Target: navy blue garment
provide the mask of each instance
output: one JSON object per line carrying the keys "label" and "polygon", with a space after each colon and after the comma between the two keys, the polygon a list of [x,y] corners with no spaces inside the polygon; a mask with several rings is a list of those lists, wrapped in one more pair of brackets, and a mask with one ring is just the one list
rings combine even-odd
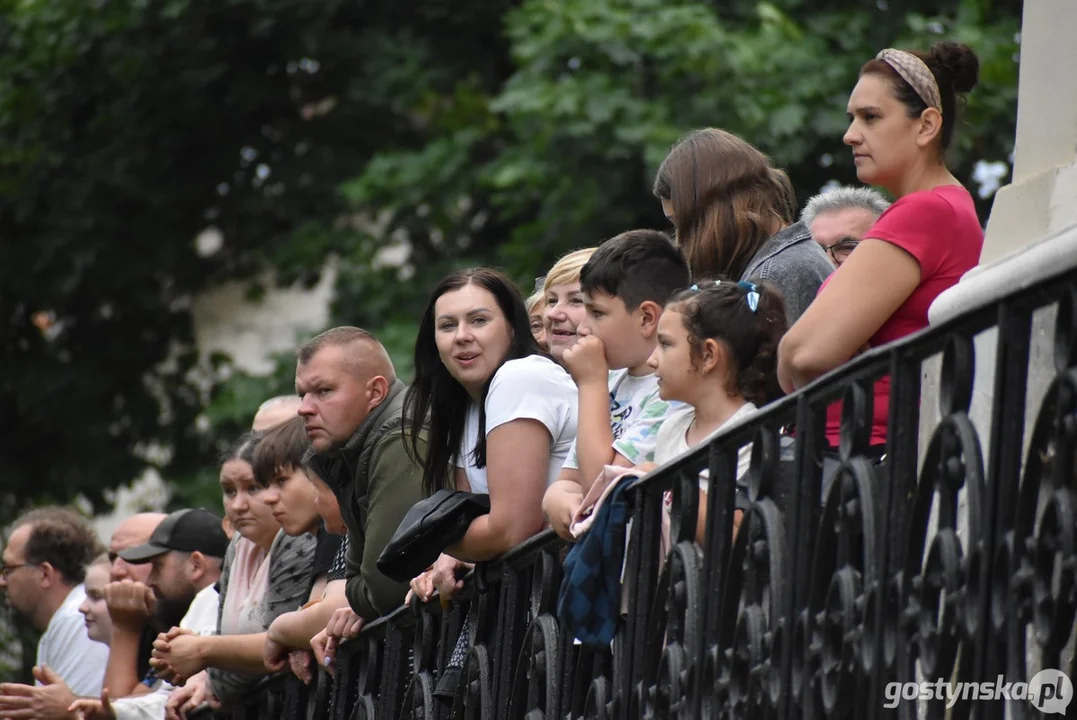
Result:
{"label": "navy blue garment", "polygon": [[589,530],[569,552],[564,562],[564,576],[559,595],[557,611],[562,628],[586,646],[608,648],[616,632],[620,611],[621,573],[624,561],[625,541],[625,529],[629,514],[624,492],[635,481],[625,477],[610,493],[601,506]]}

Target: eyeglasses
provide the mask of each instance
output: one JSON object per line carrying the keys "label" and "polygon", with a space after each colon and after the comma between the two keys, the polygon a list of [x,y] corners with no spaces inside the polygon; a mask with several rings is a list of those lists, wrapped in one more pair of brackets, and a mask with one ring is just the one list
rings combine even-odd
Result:
{"label": "eyeglasses", "polygon": [[858,245],[860,241],[851,237],[846,237],[829,246],[823,246],[823,248],[837,264],[844,262]]}
{"label": "eyeglasses", "polygon": [[34,566],[38,565],[35,563],[20,563],[22,564],[6,565],[0,566],[0,576],[6,581],[9,577],[12,574],[17,570],[23,567]]}

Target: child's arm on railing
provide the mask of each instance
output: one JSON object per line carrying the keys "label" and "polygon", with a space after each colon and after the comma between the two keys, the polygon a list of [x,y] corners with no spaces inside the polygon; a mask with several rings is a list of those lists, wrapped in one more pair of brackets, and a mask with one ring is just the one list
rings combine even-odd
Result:
{"label": "child's arm on railing", "polygon": [[578,475],[578,472],[565,469],[559,474],[558,480],[549,487],[543,497],[542,504],[542,509],[550,526],[558,536],[571,542],[576,541],[569,529],[575,514],[579,508],[583,498],[583,491],[581,485],[574,479],[568,479],[572,476]]}

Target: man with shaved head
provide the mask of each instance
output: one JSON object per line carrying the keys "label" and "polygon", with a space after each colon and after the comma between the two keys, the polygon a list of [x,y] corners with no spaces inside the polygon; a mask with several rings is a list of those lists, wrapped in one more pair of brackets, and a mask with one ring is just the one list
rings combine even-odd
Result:
{"label": "man with shaved head", "polygon": [[129,580],[145,583],[149,572],[143,565],[129,564],[119,555],[120,551],[145,543],[162,520],[167,516],[163,513],[146,512],[132,515],[121,522],[114,530],[110,540],[108,553],[111,564],[110,569],[110,580],[114,582]]}
{"label": "man with shaved head", "polygon": [[[398,380],[392,363],[382,344],[367,331],[345,325],[328,330],[303,345],[297,352],[296,389],[300,402],[298,413],[303,419],[311,448],[306,459],[309,467],[333,489],[349,532],[346,562],[346,593],[350,607],[339,610],[327,627],[330,651],[340,637],[354,637],[362,623],[391,612],[401,605],[409,586],[389,579],[379,572],[375,562],[411,506],[422,498],[422,467],[408,452],[401,428],[406,386]],[[326,640],[325,633],[311,642],[322,663]]]}
{"label": "man with shaved head", "polygon": [[113,633],[105,676],[105,686],[109,688],[112,697],[120,697],[135,691],[139,686],[139,681],[149,673],[153,642],[161,628],[154,621],[156,602],[153,594],[146,584],[149,572],[148,566],[129,563],[120,556],[120,552],[146,543],[166,514],[149,512],[134,514],[120,523],[114,530],[109,542],[110,583],[105,586],[105,598],[113,624]]}
{"label": "man with shaved head", "polygon": [[285,395],[271,398],[262,403],[256,412],[252,424],[252,430],[256,432],[263,432],[291,419],[296,417],[300,403],[299,398],[293,395]]}

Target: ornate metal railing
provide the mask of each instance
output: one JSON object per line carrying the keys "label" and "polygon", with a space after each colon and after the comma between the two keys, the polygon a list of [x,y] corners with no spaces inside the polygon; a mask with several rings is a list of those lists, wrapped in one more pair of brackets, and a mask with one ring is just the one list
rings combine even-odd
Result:
{"label": "ornate metal railing", "polygon": [[[478,566],[463,592],[444,613],[438,602],[407,608],[371,624],[342,653],[334,683],[287,702],[294,680],[277,691],[286,717],[373,718],[603,718],[1032,717],[1040,713],[1027,699],[982,700],[1004,688],[1012,699],[1031,692],[1027,681],[1039,669],[1057,668],[1074,677],[1074,620],[1077,598],[1077,273],[1057,275],[885,348],[876,349],[633,485],[629,492],[632,516],[623,587],[628,609],[610,649],[582,648],[560,631],[555,612],[565,545],[547,531],[496,561]],[[887,374],[892,380],[886,461],[877,465],[868,449],[874,382]],[[829,403],[845,400],[837,478],[823,495],[824,419]],[[470,650],[453,708],[433,695],[459,631],[470,636]],[[745,518],[734,541],[734,482],[738,449],[753,442]],[[1030,352],[1046,345],[1054,350],[1047,382],[1030,401]],[[705,468],[711,476],[704,544],[695,544],[699,474]],[[665,491],[672,491],[671,551],[660,559],[661,508]],[[995,365],[990,387],[973,388],[977,346]],[[921,384],[938,380],[938,419],[921,426],[934,412]],[[978,427],[970,415],[975,390],[991,398]],[[1033,330],[1054,315],[1053,331],[1034,344]],[[1066,689],[1059,684],[1038,691],[1037,702]],[[947,711],[946,684],[962,693]]]}

